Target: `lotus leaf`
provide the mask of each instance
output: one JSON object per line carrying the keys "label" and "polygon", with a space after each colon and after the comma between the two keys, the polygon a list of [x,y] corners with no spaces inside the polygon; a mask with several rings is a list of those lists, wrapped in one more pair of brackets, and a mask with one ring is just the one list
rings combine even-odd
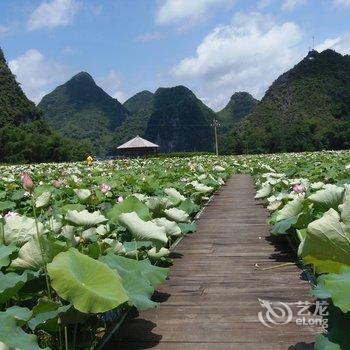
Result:
{"label": "lotus leaf", "polygon": [[128,301],[128,298],[122,284],[120,277],[106,265],[83,254],[74,248],[71,248],[67,251],[59,254],[47,265],[47,269],[52,282],[52,286],[59,296],[65,300],[73,304],[76,309],[84,313],[101,313],[115,308]]}

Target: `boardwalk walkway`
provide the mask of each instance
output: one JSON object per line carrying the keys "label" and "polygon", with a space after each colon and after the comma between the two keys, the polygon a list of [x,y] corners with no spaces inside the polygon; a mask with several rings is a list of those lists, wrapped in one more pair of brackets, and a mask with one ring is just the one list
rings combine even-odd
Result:
{"label": "boardwalk walkway", "polygon": [[267,213],[263,206],[253,199],[255,192],[252,178],[245,175],[234,175],[214,197],[199,219],[197,233],[186,237],[176,249],[174,262],[169,280],[160,287],[157,298],[162,301],[160,309],[147,311],[128,321],[111,340],[105,348],[125,350],[138,349],[181,350],[256,350],[293,350],[312,349],[316,330],[308,326],[299,326],[293,322],[285,325],[268,328],[260,323],[257,316],[261,308],[258,299],[293,302],[310,300],[308,283],[301,278],[299,268],[292,266],[265,271],[257,271],[254,267],[255,263],[265,268],[294,260],[286,243],[271,242],[268,226],[266,225]]}

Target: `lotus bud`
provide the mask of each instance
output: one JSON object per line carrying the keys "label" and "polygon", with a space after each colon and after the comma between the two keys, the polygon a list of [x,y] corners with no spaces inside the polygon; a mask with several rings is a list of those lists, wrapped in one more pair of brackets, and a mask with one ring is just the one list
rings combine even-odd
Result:
{"label": "lotus bud", "polygon": [[23,187],[27,192],[32,193],[33,189],[34,189],[34,185],[33,181],[28,173],[29,172],[24,172],[21,178]]}
{"label": "lotus bud", "polygon": [[110,186],[107,184],[103,183],[100,187],[101,192],[106,195],[110,190]]}
{"label": "lotus bud", "polygon": [[303,186],[299,184],[297,184],[293,186],[293,191],[298,194],[303,193],[305,190]]}
{"label": "lotus bud", "polygon": [[122,203],[124,199],[122,198],[124,197],[120,196],[117,198],[117,202],[120,203]]}

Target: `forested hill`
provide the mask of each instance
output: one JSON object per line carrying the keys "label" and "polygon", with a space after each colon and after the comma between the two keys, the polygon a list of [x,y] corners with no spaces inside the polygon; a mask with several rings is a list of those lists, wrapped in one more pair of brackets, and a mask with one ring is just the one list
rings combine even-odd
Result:
{"label": "forested hill", "polygon": [[350,147],[350,56],[344,56],[332,50],[326,50],[322,52],[312,51],[300,62],[290,70],[280,76],[270,87],[263,98],[246,118],[227,135],[221,139],[222,149],[227,153],[244,153],[316,150],[327,149],[341,149]]}
{"label": "forested hill", "polygon": [[46,119],[53,128],[62,135],[71,139],[81,140],[89,143],[94,153],[98,155],[105,155],[112,151],[115,147],[113,143],[114,133],[130,113],[118,100],[111,97],[97,85],[91,76],[85,72],[81,72],[73,77],[67,82],[54,90],[43,98],[39,105],[43,111]]}
{"label": "forested hill", "polygon": [[153,93],[147,90],[145,90],[138,93],[131,97],[123,103],[123,105],[128,111],[132,113],[136,113],[146,108],[152,107],[151,106],[153,102]]}
{"label": "forested hill", "polygon": [[47,123],[42,119],[42,115],[39,109],[25,95],[8,66],[3,53],[0,48],[0,149],[0,162],[32,162],[55,161],[72,160],[81,159],[88,150],[84,145],[74,143],[63,139],[51,131]]}
{"label": "forested hill", "polygon": [[39,120],[41,116],[40,111],[36,107],[34,103],[27,99],[21,88],[15,79],[15,76],[11,72],[7,65],[4,55],[0,48],[0,121],[0,127],[2,127],[8,123],[18,125],[23,122],[29,122]]}
{"label": "forested hill", "polygon": [[213,151],[213,132],[211,124],[216,115],[211,109],[203,104],[194,94],[191,90],[183,86],[177,86],[169,88],[160,88],[153,94],[147,91],[140,92],[125,102],[124,105],[132,113],[117,131],[116,136],[116,142],[122,143],[138,134],[147,139],[160,145],[162,152],[195,151]]}
{"label": "forested hill", "polygon": [[233,124],[240,121],[243,118],[249,114],[259,101],[255,99],[252,95],[247,92],[235,92],[231,97],[229,101],[225,107],[217,113],[219,121],[226,127],[232,127]]}
{"label": "forested hill", "polygon": [[153,109],[150,114],[144,136],[148,139],[160,145],[162,152],[195,151],[213,151],[213,131],[210,125],[212,121],[215,117],[215,113],[198,99],[191,90],[183,86],[177,86],[169,88],[159,88],[155,93],[153,99]]}

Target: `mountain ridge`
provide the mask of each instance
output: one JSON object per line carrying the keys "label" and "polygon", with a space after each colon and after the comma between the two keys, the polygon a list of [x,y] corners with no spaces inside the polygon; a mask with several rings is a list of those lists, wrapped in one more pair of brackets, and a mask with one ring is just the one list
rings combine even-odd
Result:
{"label": "mountain ridge", "polygon": [[44,113],[44,118],[48,121],[50,125],[62,135],[71,139],[76,139],[89,142],[94,153],[100,155],[106,155],[111,151],[112,147],[113,134],[116,130],[124,121],[130,113],[118,100],[111,97],[100,87],[95,82],[89,73],[84,72],[80,72],[65,83],[57,87],[50,93],[43,97],[38,107],[42,109]]}
{"label": "mountain ridge", "polygon": [[329,49],[321,52],[311,51],[297,64],[289,70],[278,77],[268,89],[262,99],[231,133],[229,137],[234,140],[229,147],[226,139],[225,153],[252,153],[270,152],[314,151],[324,149],[341,149],[350,147],[350,56],[341,54]]}
{"label": "mountain ridge", "polygon": [[7,64],[3,51],[0,49],[0,142],[1,146],[0,151],[0,161],[11,163],[24,162],[63,161],[81,159],[88,149],[84,144],[78,144],[60,137],[50,129],[48,124],[43,120],[41,111],[36,107],[34,103],[27,98]]}

